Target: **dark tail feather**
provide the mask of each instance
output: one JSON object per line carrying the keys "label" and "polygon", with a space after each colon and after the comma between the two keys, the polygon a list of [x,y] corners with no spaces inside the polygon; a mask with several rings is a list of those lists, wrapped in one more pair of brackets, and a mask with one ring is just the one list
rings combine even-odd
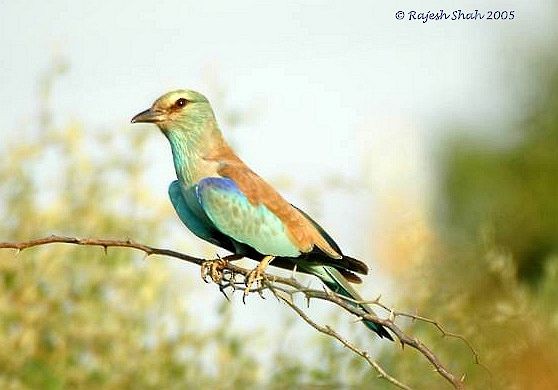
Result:
{"label": "dark tail feather", "polygon": [[[318,277],[331,290],[336,293],[358,301],[362,299],[357,292],[345,279],[338,270],[330,266],[310,266],[309,272]],[[383,326],[370,321],[363,321],[364,324],[371,330],[378,334],[382,338],[386,338],[393,341],[392,337]],[[369,314],[374,314],[372,307],[362,304],[357,305]]]}

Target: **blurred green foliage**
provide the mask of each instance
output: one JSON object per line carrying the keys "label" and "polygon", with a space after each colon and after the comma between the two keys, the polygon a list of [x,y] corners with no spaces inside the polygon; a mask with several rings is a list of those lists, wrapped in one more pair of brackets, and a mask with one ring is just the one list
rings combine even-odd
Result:
{"label": "blurred green foliage", "polygon": [[[493,228],[495,244],[508,250],[518,268],[518,277],[536,286],[544,275],[545,265],[558,252],[558,70],[545,76],[545,91],[538,98],[536,105],[512,131],[518,139],[512,147],[494,147],[473,139],[460,139],[452,141],[447,149],[441,165],[444,170],[442,175],[443,191],[446,206],[445,215],[448,227],[462,240],[470,241],[475,239],[481,226]],[[498,145],[498,139],[490,143]]]}
{"label": "blurred green foliage", "polygon": [[[558,211],[558,62],[546,62],[539,74],[528,75],[539,82],[533,101],[522,104],[522,119],[507,132],[495,131],[501,139],[490,139],[486,136],[464,136],[463,130],[447,142],[439,162],[441,190],[437,205],[439,221],[436,229],[438,240],[424,261],[410,270],[408,279],[400,283],[404,307],[420,307],[420,312],[436,319],[448,329],[463,334],[475,346],[486,369],[474,364],[471,354],[460,340],[441,338],[437,330],[426,324],[417,322],[410,325],[410,330],[434,348],[455,372],[465,372],[467,383],[474,388],[519,389],[558,389]],[[437,383],[434,378],[422,375],[426,367],[421,358],[406,358],[386,349],[384,359],[392,358],[391,370],[420,388],[430,388]]]}

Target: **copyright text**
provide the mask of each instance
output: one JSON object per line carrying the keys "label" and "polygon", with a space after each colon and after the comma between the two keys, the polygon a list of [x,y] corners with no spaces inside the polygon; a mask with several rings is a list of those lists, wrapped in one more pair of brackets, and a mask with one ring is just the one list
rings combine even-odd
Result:
{"label": "copyright text", "polygon": [[394,17],[398,20],[405,20],[426,23],[430,21],[441,21],[445,20],[454,21],[478,21],[485,20],[489,21],[510,20],[514,20],[516,16],[515,10],[495,10],[479,11],[478,9],[472,10],[462,10],[460,9],[448,11],[442,9],[437,11],[418,11],[414,10],[404,11],[397,11]]}

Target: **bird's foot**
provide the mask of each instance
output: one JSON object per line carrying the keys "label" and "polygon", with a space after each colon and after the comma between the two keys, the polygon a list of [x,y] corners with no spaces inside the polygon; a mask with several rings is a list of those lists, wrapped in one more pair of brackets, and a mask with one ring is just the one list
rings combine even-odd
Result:
{"label": "bird's foot", "polygon": [[264,279],[265,271],[270,262],[274,259],[274,256],[265,256],[255,268],[246,275],[246,287],[244,290],[243,298],[243,302],[245,302],[245,298],[249,293],[254,283],[259,283]]}
{"label": "bird's foot", "polygon": [[211,282],[206,278],[209,276],[211,280],[215,283],[219,284],[223,279],[223,271],[226,267],[228,263],[228,259],[217,258],[219,259],[210,260],[206,261],[201,264],[201,278],[207,283]]}

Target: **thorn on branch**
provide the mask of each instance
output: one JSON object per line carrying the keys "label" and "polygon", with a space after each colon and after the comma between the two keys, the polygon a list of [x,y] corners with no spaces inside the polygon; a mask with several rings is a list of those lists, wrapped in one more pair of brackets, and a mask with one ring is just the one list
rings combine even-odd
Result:
{"label": "thorn on branch", "polygon": [[395,318],[394,309],[392,308],[389,315],[388,320],[393,323],[395,320]]}
{"label": "thorn on branch", "polygon": [[221,284],[220,283],[219,288],[220,292],[223,294],[227,301],[231,302],[230,298],[227,295],[225,290],[227,287],[227,285]]}
{"label": "thorn on branch", "polygon": [[353,323],[362,322],[363,320],[362,316],[357,316],[353,321]]}

